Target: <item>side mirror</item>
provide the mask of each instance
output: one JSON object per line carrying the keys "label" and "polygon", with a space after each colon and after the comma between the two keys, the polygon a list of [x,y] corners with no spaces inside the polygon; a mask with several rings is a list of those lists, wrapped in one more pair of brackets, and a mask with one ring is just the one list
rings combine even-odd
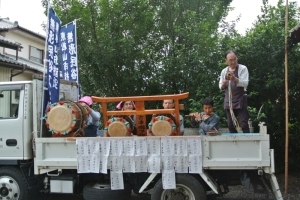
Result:
{"label": "side mirror", "polygon": [[4,98],[4,94],[0,94],[0,98]]}

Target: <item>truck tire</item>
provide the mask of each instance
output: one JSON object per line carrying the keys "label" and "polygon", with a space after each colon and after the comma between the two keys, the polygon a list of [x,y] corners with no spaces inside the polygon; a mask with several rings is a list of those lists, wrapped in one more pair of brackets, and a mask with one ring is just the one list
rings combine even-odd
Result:
{"label": "truck tire", "polygon": [[153,191],[151,195],[151,200],[162,200],[172,199],[193,200],[205,200],[207,199],[206,192],[203,187],[201,183],[194,177],[190,175],[182,174],[176,174],[176,189],[170,189],[164,190],[163,188],[162,181],[162,177],[155,185]]}
{"label": "truck tire", "polygon": [[28,198],[28,188],[27,184],[26,179],[22,173],[18,168],[14,167],[0,167],[0,195],[1,199],[20,200],[27,200]]}
{"label": "truck tire", "polygon": [[91,183],[83,187],[83,196],[85,200],[110,200],[124,199],[125,200],[130,198],[131,194],[131,188],[129,184],[125,182],[124,185],[124,190],[111,190],[111,188],[109,184]]}

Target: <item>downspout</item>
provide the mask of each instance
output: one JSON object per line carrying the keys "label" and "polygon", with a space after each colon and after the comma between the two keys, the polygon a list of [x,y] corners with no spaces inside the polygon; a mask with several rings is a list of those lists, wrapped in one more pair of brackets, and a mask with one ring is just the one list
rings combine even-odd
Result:
{"label": "downspout", "polygon": [[[10,82],[11,80],[12,82],[12,78],[20,74],[24,73],[25,69],[25,65],[23,65],[22,71],[15,74],[13,74],[13,70],[11,70]],[[18,49],[16,51],[16,60],[18,60],[18,56],[19,46]]]}
{"label": "downspout", "polygon": [[15,74],[13,74],[13,68],[11,71],[10,81],[12,81],[12,78],[20,74],[24,73],[25,69],[25,65],[23,65],[22,71],[19,72]]}

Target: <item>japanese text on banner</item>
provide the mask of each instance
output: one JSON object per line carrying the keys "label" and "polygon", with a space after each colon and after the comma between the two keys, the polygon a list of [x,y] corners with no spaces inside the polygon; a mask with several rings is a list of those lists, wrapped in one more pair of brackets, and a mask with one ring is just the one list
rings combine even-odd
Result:
{"label": "japanese text on banner", "polygon": [[60,38],[61,62],[63,79],[67,80],[72,81],[78,82],[78,73],[77,54],[76,33],[76,26],[75,22],[66,25],[61,28],[60,34]]}
{"label": "japanese text on banner", "polygon": [[47,63],[46,61],[47,69],[47,86],[49,94],[50,99],[50,103],[54,103],[58,101],[59,99],[59,88],[60,80],[58,62],[58,54],[59,38],[59,34],[61,26],[61,22],[60,20],[52,8],[49,9],[48,21],[47,42]]}

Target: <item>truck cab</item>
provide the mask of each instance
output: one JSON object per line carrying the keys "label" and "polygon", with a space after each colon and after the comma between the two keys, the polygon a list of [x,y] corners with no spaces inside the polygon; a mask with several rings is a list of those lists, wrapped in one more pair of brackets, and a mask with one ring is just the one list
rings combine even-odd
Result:
{"label": "truck cab", "polygon": [[25,81],[23,82],[15,82],[1,83],[0,88],[0,121],[1,133],[0,137],[1,157],[1,161],[9,164],[16,165],[18,162],[26,160],[32,160],[33,156],[31,146],[33,127],[33,103],[32,105],[33,98],[32,94],[33,86],[30,81]]}

